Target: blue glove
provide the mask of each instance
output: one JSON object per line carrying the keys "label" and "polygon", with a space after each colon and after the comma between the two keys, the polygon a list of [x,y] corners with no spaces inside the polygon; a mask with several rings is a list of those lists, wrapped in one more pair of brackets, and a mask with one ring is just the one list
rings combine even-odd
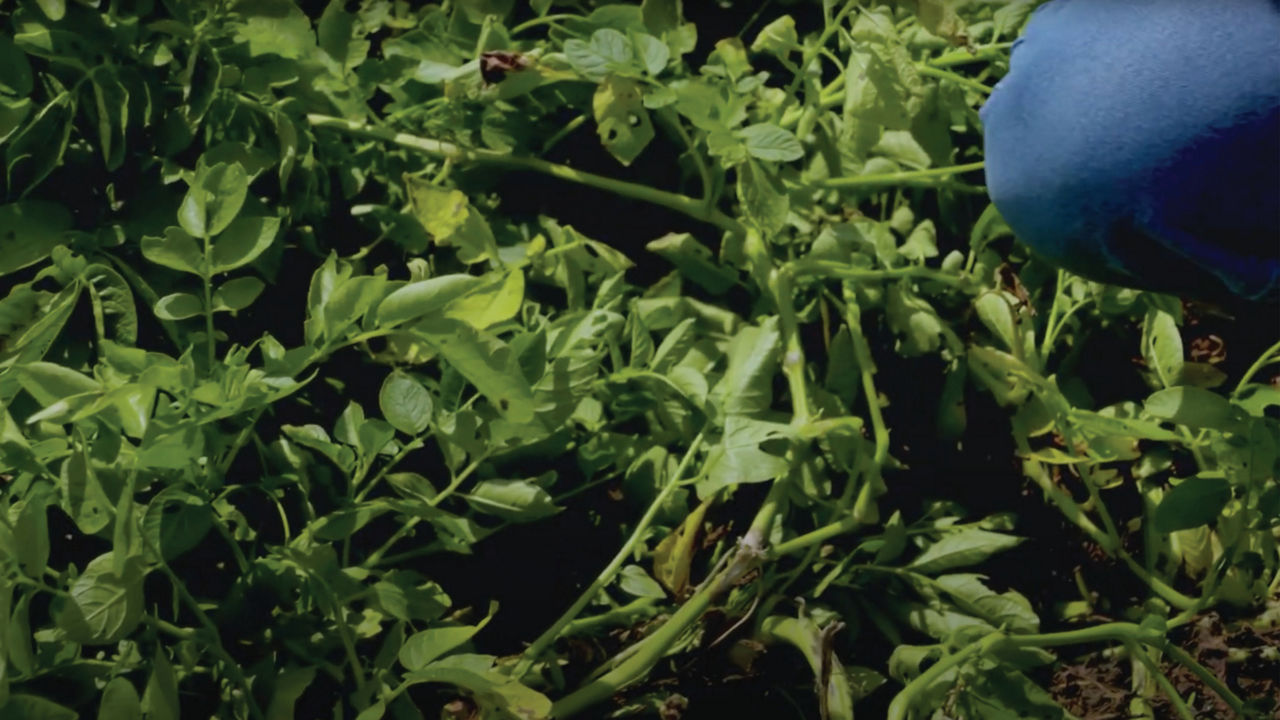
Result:
{"label": "blue glove", "polygon": [[993,202],[1021,240],[1046,259],[1082,276],[1132,287],[1204,295],[1233,294],[1256,300],[1280,295],[1280,0],[1053,0],[1036,11],[1013,51],[1010,73],[998,83],[983,110],[987,184]]}

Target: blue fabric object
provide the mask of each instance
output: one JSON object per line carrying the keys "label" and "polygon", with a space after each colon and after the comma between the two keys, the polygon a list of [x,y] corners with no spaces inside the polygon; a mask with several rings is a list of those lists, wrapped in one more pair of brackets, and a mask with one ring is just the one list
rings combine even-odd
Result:
{"label": "blue fabric object", "polygon": [[1080,275],[1125,286],[1202,295],[1233,294],[1256,300],[1280,295],[1280,0],[1053,0],[1036,11],[1013,50],[1010,73],[999,82],[981,113],[984,126],[987,183],[992,200],[1020,239],[1045,258]]}

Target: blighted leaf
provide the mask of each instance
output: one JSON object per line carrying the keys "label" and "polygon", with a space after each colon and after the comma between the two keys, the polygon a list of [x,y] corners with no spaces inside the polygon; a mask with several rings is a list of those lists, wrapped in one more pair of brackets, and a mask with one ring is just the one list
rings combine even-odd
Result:
{"label": "blighted leaf", "polygon": [[72,642],[94,645],[113,643],[128,635],[140,621],[143,611],[142,572],[135,558],[129,558],[120,573],[113,570],[113,553],[106,553],[91,560],[81,575],[72,582],[67,597],[56,597],[52,610],[56,622]]}
{"label": "blighted leaf", "polygon": [[383,384],[379,393],[379,403],[381,411],[388,422],[398,430],[409,435],[416,435],[422,432],[431,422],[434,404],[430,394],[421,383],[406,373],[397,370],[388,375]]}
{"label": "blighted leaf", "polygon": [[[693,557],[696,547],[696,542],[706,514],[713,500],[712,495],[707,495],[706,499],[660,542],[654,551],[653,566],[654,576],[669,590],[677,596],[681,596],[688,587]],[[661,588],[657,588],[659,593],[656,597],[662,597]]]}
{"label": "blighted leaf", "polygon": [[654,137],[655,132],[642,100],[639,83],[623,77],[610,75],[601,82],[593,98],[593,114],[597,124],[597,131],[605,148],[624,165],[629,165],[644,149]]}
{"label": "blighted leaf", "polygon": [[1232,497],[1230,484],[1221,477],[1196,476],[1182,481],[1165,494],[1154,514],[1154,524],[1156,531],[1162,534],[1207,525],[1215,521]]}
{"label": "blighted leaf", "polygon": [[939,540],[929,547],[906,567],[915,571],[930,574],[949,569],[977,564],[994,554],[1011,549],[1021,543],[1023,538],[1005,534],[992,532],[976,528],[967,528],[947,533]]}
{"label": "blighted leaf", "polygon": [[524,273],[517,269],[506,274],[493,277],[485,286],[472,290],[465,296],[451,302],[445,312],[445,317],[463,320],[480,331],[494,325],[512,319],[518,314],[524,298],[525,290]]}
{"label": "blighted leaf", "polygon": [[793,133],[770,123],[757,123],[738,130],[735,133],[744,143],[748,153],[758,159],[771,162],[788,162],[800,159],[804,156],[803,146]]}
{"label": "blighted leaf", "polygon": [[411,177],[406,177],[412,209],[416,217],[439,245],[458,247],[458,258],[466,263],[475,263],[498,257],[498,248],[488,223],[471,204],[462,191],[441,188]]}
{"label": "blighted leaf", "polygon": [[6,275],[46,259],[55,247],[65,242],[65,234],[72,226],[71,214],[61,205],[49,202],[29,200],[0,206],[0,276]]}

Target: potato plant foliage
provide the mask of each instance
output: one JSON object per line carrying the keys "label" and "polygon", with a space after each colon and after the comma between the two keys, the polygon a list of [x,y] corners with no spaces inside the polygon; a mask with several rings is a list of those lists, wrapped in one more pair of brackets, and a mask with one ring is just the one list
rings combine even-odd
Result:
{"label": "potato plant foliage", "polygon": [[[1276,345],[1233,366],[1191,341],[1178,299],[1092,284],[1035,262],[1014,241],[982,191],[979,107],[1007,66],[1010,46],[1035,1],[727,3],[558,1],[0,0],[0,718],[418,718],[717,717],[718,705],[676,692],[687,669],[785,690],[794,717],[1071,718],[1043,686],[1058,655],[1115,647],[1131,654],[1138,714],[1161,697],[1186,718],[1210,697],[1236,713],[1270,713],[1266,699],[1244,697],[1165,636],[1212,607],[1257,614],[1280,582]],[[1044,603],[1002,556],[1053,559],[1085,544],[1131,594],[1110,605],[1082,586]],[[949,471],[941,459],[986,442],[987,472]],[[1188,668],[1203,689],[1180,697],[1159,664]],[[1023,526],[1015,507],[1040,507],[1061,529]]]}

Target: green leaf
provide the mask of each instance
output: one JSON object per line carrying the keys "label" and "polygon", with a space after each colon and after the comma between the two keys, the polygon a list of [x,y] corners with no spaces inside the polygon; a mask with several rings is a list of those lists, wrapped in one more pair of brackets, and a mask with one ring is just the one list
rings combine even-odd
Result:
{"label": "green leaf", "polygon": [[468,641],[478,632],[485,627],[493,616],[495,607],[491,607],[489,615],[473,626],[460,626],[433,628],[418,632],[406,639],[398,653],[399,662],[408,670],[413,671],[422,669],[435,660],[458,648]]}
{"label": "green leaf", "polygon": [[487,480],[479,483],[466,497],[470,505],[478,511],[493,515],[513,522],[527,522],[551,516],[562,510],[545,490],[529,480]]}
{"label": "green leaf", "polygon": [[233,279],[216,288],[212,297],[214,311],[238,311],[250,306],[266,287],[263,281],[253,276],[247,276]]}
{"label": "green leaf", "polygon": [[536,720],[549,717],[553,705],[548,698],[492,668],[493,660],[490,656],[465,655],[452,655],[430,664],[422,669],[408,673],[403,678],[405,684],[432,683],[441,683],[465,689],[476,701],[483,717],[514,717],[523,719]]}
{"label": "green leaf", "polygon": [[784,424],[754,420],[740,415],[732,414],[726,420],[722,441],[710,449],[706,462],[705,479],[698,484],[698,495],[704,499],[721,488],[741,484],[763,482],[774,479],[785,473],[790,466],[785,458],[763,451],[759,446],[766,441],[784,439],[791,436],[790,427]]}
{"label": "green leaf", "polygon": [[1210,524],[1217,520],[1220,514],[1232,497],[1231,485],[1224,479],[1219,477],[1195,476],[1182,481],[1165,494],[1154,514],[1154,526],[1157,532],[1164,534]]}
{"label": "green leaf", "polygon": [[948,574],[936,578],[935,582],[951,596],[961,608],[988,622],[994,627],[1004,627],[1015,633],[1038,633],[1040,622],[1029,601],[1019,593],[1011,590],[1004,593],[996,593],[983,583],[984,576],[973,574]]}
{"label": "green leaf", "polygon": [[382,385],[379,395],[379,405],[383,415],[392,426],[407,435],[417,435],[423,432],[431,423],[434,405],[431,395],[421,383],[406,373],[396,370],[389,374]]}
{"label": "green leaf", "polygon": [[20,693],[15,693],[9,696],[7,703],[0,707],[0,720],[76,720],[80,716],[75,711],[39,696]]}
{"label": "green leaf", "polygon": [[234,219],[214,242],[211,255],[212,265],[211,272],[218,273],[227,272],[251,263],[271,246],[278,232],[280,221],[277,217],[256,217],[242,216]]}
{"label": "green leaf", "polygon": [[152,670],[145,689],[143,703],[146,713],[147,720],[180,720],[181,715],[177,676],[162,644],[158,643],[152,664]]}
{"label": "green leaf", "polygon": [[483,335],[461,321],[440,318],[422,321],[413,327],[412,334],[431,345],[455,370],[475,386],[478,391],[489,399],[507,419],[517,423],[528,422],[533,419],[535,406],[532,390],[519,368],[517,360],[509,347],[491,337]]}
{"label": "green leaf", "polygon": [[5,149],[7,180],[11,192],[20,189],[23,197],[35,189],[61,163],[71,132],[76,105],[74,98],[65,91],[58,94],[44,106],[26,126],[9,141]]}
{"label": "green leaf", "polygon": [[626,69],[632,64],[633,52],[631,41],[622,33],[612,28],[602,28],[593,33],[589,42],[574,38],[566,41],[564,45],[565,56],[574,70],[587,79],[598,82],[610,73]]}
{"label": "green leaf", "polygon": [[0,206],[0,277],[45,260],[53,249],[65,242],[66,232],[72,228],[71,214],[61,205],[43,201],[23,201]]}
{"label": "green leaf", "polygon": [[633,564],[623,567],[619,573],[619,586],[624,592],[637,597],[645,597],[659,599],[665,599],[667,594],[660,584],[649,575],[642,567]]}
{"label": "green leaf", "polygon": [[1175,318],[1169,313],[1157,308],[1151,308],[1144,319],[1142,342],[1142,354],[1147,366],[1153,370],[1163,386],[1167,387],[1176,384],[1181,375],[1184,364],[1184,349],[1182,339]]}
{"label": "green leaf", "polygon": [[141,700],[137,690],[127,678],[118,676],[108,682],[103,689],[99,704],[97,716],[97,720],[136,720],[142,717]]}
{"label": "green leaf", "polygon": [[731,340],[727,349],[728,365],[724,375],[711,391],[711,396],[720,406],[726,415],[742,415],[758,413],[768,408],[772,402],[772,378],[777,371],[780,348],[780,335],[775,317],[769,317],[761,325],[743,327]]}
{"label": "green leaf", "polygon": [[89,76],[92,82],[100,147],[107,170],[112,171],[120,167],[124,160],[126,136],[129,114],[129,94],[126,88],[121,82],[115,69],[108,65],[99,65],[92,70]]}
{"label": "green leaf", "polygon": [[385,328],[393,327],[421,317],[428,317],[438,313],[451,303],[467,294],[484,282],[480,277],[464,274],[450,274],[417,281],[401,286],[386,296],[378,306],[377,321],[379,326]]}
{"label": "green leaf", "polygon": [[994,554],[1011,549],[1021,543],[1023,538],[1005,534],[992,532],[976,528],[966,528],[953,532],[948,532],[939,540],[930,546],[914,560],[906,568],[925,574],[931,574],[953,568],[977,564]]}
{"label": "green leaf", "polygon": [[631,36],[636,54],[648,74],[656,77],[665,69],[670,59],[671,51],[668,45],[656,37],[645,33],[634,32]]}
{"label": "green leaf", "polygon": [[46,406],[65,398],[86,393],[101,391],[101,385],[94,379],[59,364],[47,362],[31,362],[17,368],[19,383],[38,402]]}
{"label": "green leaf", "polygon": [[24,98],[32,92],[34,85],[33,77],[30,65],[25,53],[15,45],[9,34],[0,34],[0,95],[6,94],[20,98]]}
{"label": "green leaf", "polygon": [[716,262],[712,252],[688,233],[669,233],[648,243],[646,249],[659,255],[673,263],[683,275],[713,294],[720,295],[736,285],[738,280],[738,272]]}
{"label": "green leaf", "polygon": [[195,238],[214,237],[225,230],[242,208],[248,191],[248,175],[239,163],[218,163],[209,168],[201,168],[179,207],[178,216],[179,223],[185,231]]}
{"label": "green leaf", "polygon": [[51,20],[56,22],[62,20],[66,12],[66,4],[65,0],[37,0],[37,3],[43,13]]}
{"label": "green leaf", "polygon": [[293,720],[296,716],[296,703],[300,698],[314,679],[317,671],[316,666],[308,667],[292,667],[281,670],[275,679],[274,690],[270,703],[265,712],[266,720]]}
{"label": "green leaf", "polygon": [[141,251],[144,257],[154,263],[180,271],[202,276],[205,274],[205,258],[197,240],[180,227],[172,226],[165,229],[164,237],[147,236],[142,238]]}
{"label": "green leaf", "polygon": [[1232,424],[1235,413],[1229,401],[1211,391],[1196,387],[1173,387],[1155,392],[1147,398],[1144,405],[1145,411],[1152,416],[1177,423],[1192,428],[1211,428],[1224,429]]}
{"label": "green leaf", "polygon": [[800,159],[804,156],[803,146],[793,133],[770,123],[757,123],[738,130],[734,134],[744,142],[747,152],[755,158],[770,162],[788,162]]}
{"label": "green leaf", "polygon": [[782,230],[786,223],[790,207],[790,201],[788,195],[770,175],[754,161],[749,160],[738,166],[736,187],[739,201],[746,216],[760,230],[763,235],[770,236]]}
{"label": "green leaf", "polygon": [[163,320],[179,320],[201,315],[204,311],[203,303],[197,296],[187,293],[172,293],[161,298],[157,301],[153,310],[156,316]]}
{"label": "green leaf", "polygon": [[781,57],[786,57],[790,52],[799,49],[797,32],[794,19],[788,15],[784,15],[771,22],[761,30],[752,43],[751,48],[752,52],[766,52]]}
{"label": "green leaf", "polygon": [[605,148],[624,166],[631,164],[656,135],[647,110],[644,106],[639,84],[633,80],[612,75],[605,78],[598,87],[592,101],[593,114],[597,124],[597,131]]}
{"label": "green leaf", "polygon": [[158,493],[148,504],[142,519],[142,532],[146,540],[145,547],[158,549],[166,560],[171,560],[198,546],[213,526],[214,516],[210,503],[195,495],[179,488],[170,486]]}
{"label": "green leaf", "polygon": [[91,645],[112,644],[129,635],[140,621],[143,613],[142,573],[135,558],[128,558],[121,573],[113,569],[113,553],[106,553],[91,560],[81,575],[72,582],[67,597],[55,597],[52,611],[56,622],[72,642]]}
{"label": "green leaf", "polygon": [[247,44],[250,55],[257,57],[273,55],[291,59],[304,58],[316,45],[316,37],[309,19],[292,0],[238,0],[232,7],[234,21],[233,26],[236,41]]}

